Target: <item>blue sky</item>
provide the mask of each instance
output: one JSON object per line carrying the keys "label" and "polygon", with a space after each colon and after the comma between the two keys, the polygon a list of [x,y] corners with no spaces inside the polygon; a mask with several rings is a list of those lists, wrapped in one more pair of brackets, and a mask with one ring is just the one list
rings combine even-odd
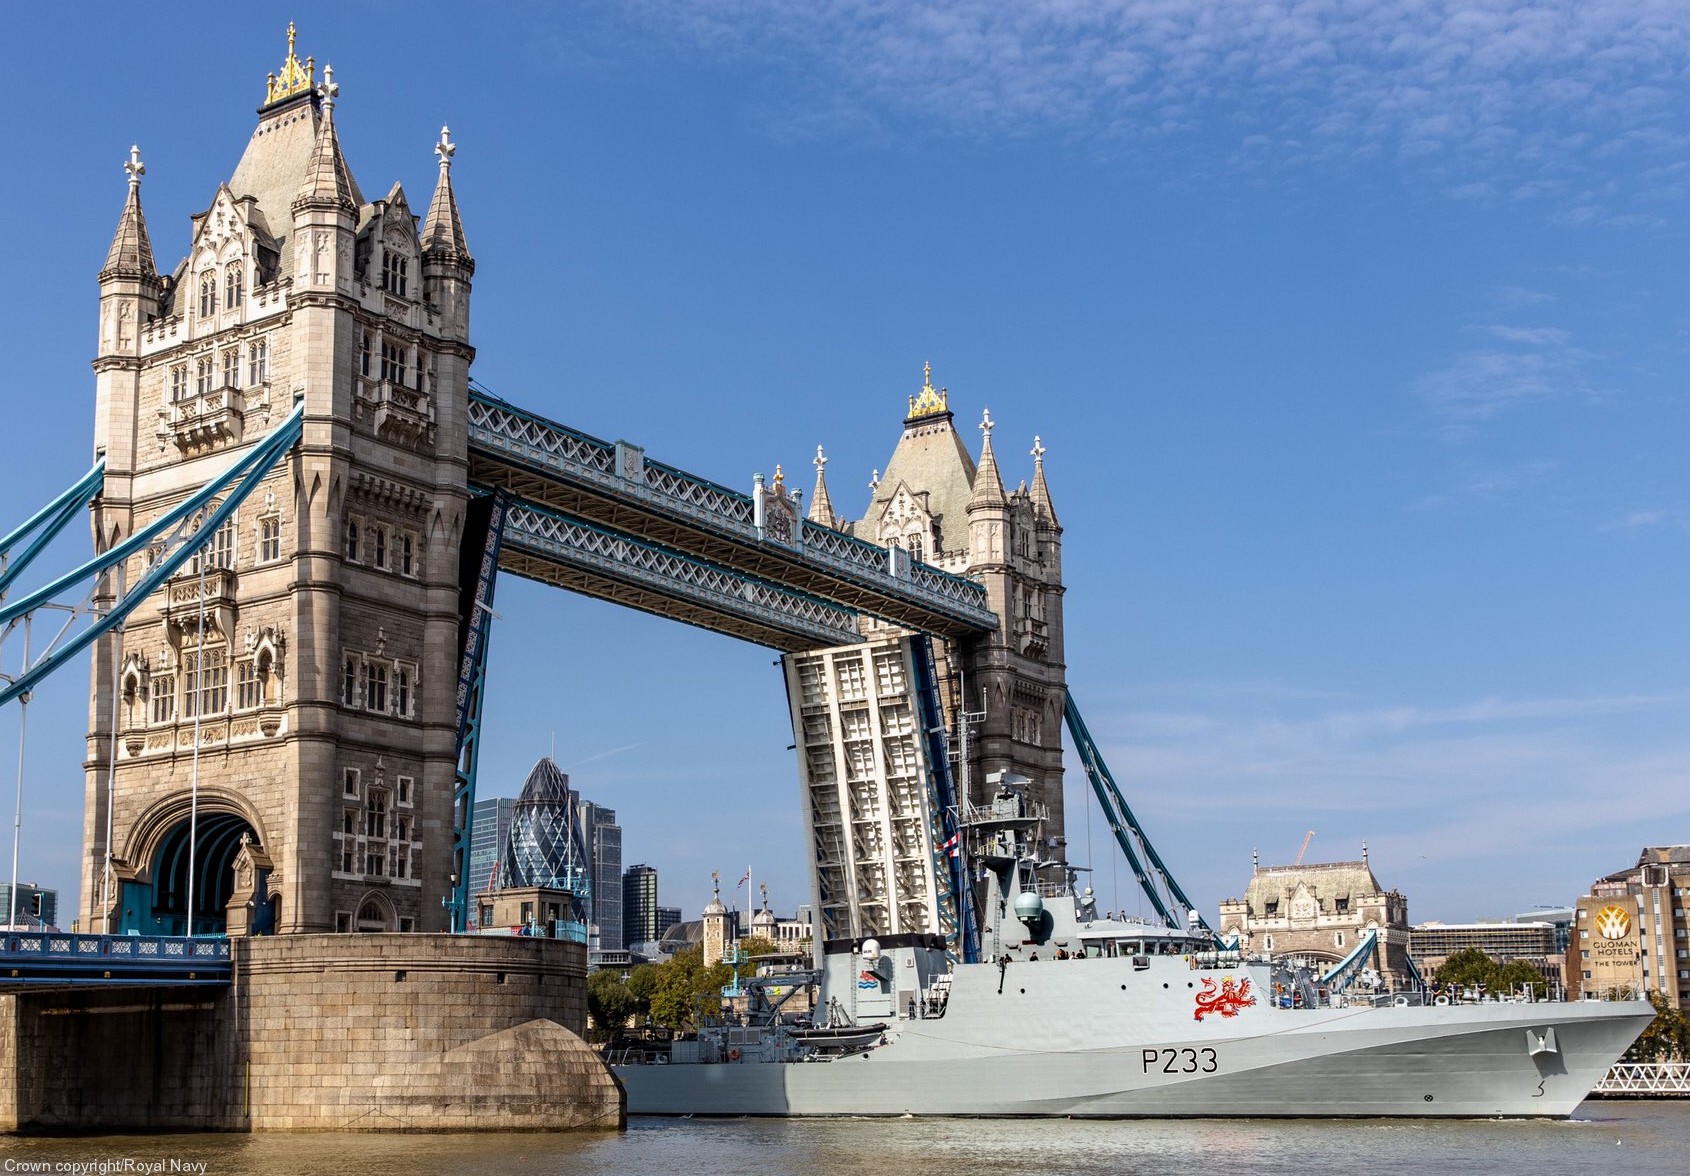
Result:
{"label": "blue sky", "polygon": [[[967,431],[989,405],[1007,480],[1029,477],[1036,432],[1065,533],[1070,685],[1162,854],[1206,911],[1244,887],[1252,853],[1287,862],[1312,828],[1311,858],[1354,857],[1366,838],[1380,880],[1408,894],[1412,919],[1492,916],[1570,900],[1647,844],[1690,840],[1690,650],[1684,618],[1690,495],[1685,477],[1690,15],[1675,4],[1071,0],[1043,3],[637,0],[615,5],[357,3],[221,10],[213,24],[174,6],[30,8],[13,15],[0,325],[10,417],[0,487],[14,520],[87,468],[97,273],[125,192],[121,163],[135,141],[149,166],[142,198],[162,267],[185,251],[189,220],[235,167],[291,17],[303,52],[335,65],[342,143],[366,194],[402,180],[414,207],[426,203],[440,124],[462,145],[453,172],[476,270],[472,326],[478,380],[510,400],[734,486],[781,463],[807,487],[815,444],[826,444],[835,505],[860,513],[928,359]],[[783,911],[808,896],[783,690],[770,652],[510,579],[503,583],[482,794],[514,793],[532,760],[551,751],[588,796],[620,812],[628,860],[659,866],[664,900],[696,912],[716,868],[732,883],[750,862]],[[22,878],[76,887],[86,678],[78,671],[39,690],[29,724]],[[1070,771],[1071,855],[1093,856],[1107,905],[1136,906]],[[16,718],[0,714],[0,799],[13,801]]]}

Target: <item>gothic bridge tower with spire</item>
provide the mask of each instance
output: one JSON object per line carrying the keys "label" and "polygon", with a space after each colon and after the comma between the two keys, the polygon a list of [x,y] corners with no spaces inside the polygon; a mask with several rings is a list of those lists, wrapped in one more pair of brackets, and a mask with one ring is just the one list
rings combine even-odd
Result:
{"label": "gothic bridge tower with spire", "polygon": [[[101,273],[95,447],[108,463],[104,491],[93,512],[94,543],[103,550],[184,500],[302,403],[303,440],[180,573],[95,650],[87,755],[83,926],[148,932],[444,930],[450,867],[457,680],[425,665],[448,665],[459,640],[459,543],[467,501],[468,303],[473,270],[450,180],[454,145],[444,127],[437,145],[438,181],[420,231],[402,186],[367,200],[341,152],[333,71],[297,57],[290,25],[286,61],[269,79],[251,139],[232,174],[192,218],[189,252],[167,272],[157,270],[142,210],[140,152],[131,152],[128,198]],[[124,573],[133,584],[147,567],[139,558]]]}
{"label": "gothic bridge tower with spire", "polygon": [[[1006,493],[993,442],[994,423],[988,410],[982,410],[980,455],[977,463],[954,423],[946,389],[933,387],[931,365],[924,365],[923,387],[909,399],[902,433],[884,472],[872,475],[870,503],[861,519],[851,521],[835,512],[825,476],[826,456],[817,448],[817,478],[807,517],[983,584],[999,628],[969,642],[949,644],[940,671],[948,727],[958,731],[958,711],[968,716],[970,798],[977,804],[987,796],[986,775],[1007,770],[1029,778],[1032,797],[1049,811],[1046,833],[1060,840],[1064,830],[1062,728],[1066,696],[1061,548],[1062,532],[1046,480],[1043,442],[1034,436],[1032,481]],[[1062,841],[1056,840],[1050,857],[1066,860]]]}

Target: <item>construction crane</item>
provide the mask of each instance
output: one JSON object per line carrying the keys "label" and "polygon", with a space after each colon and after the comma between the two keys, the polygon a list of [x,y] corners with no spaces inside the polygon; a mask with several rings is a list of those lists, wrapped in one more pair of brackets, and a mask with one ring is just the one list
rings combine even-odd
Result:
{"label": "construction crane", "polygon": [[1315,834],[1315,830],[1309,830],[1306,834],[1293,864],[1295,866],[1300,866],[1307,849]]}

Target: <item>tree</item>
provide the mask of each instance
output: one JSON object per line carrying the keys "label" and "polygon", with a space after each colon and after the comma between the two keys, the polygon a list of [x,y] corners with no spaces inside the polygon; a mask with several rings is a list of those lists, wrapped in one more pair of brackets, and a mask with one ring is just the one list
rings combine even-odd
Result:
{"label": "tree", "polygon": [[1518,960],[1500,964],[1478,948],[1465,948],[1449,956],[1433,977],[1438,986],[1454,985],[1458,989],[1483,989],[1487,994],[1504,995],[1515,993],[1529,986],[1534,997],[1541,997],[1548,986],[1541,973],[1526,962]]}
{"label": "tree", "polygon": [[1498,969],[1497,964],[1488,955],[1478,948],[1464,948],[1450,955],[1435,973],[1434,982],[1440,986],[1454,985],[1459,989],[1484,987],[1489,989]]}
{"label": "tree", "polygon": [[1643,1062],[1673,1061],[1690,1059],[1690,1018],[1669,1003],[1660,989],[1648,991],[1647,997],[1657,1013],[1654,1019],[1643,1031],[1626,1055],[1626,1060]]}
{"label": "tree", "polygon": [[606,968],[589,974],[587,985],[587,1000],[594,1027],[593,1039],[600,1041],[610,1040],[624,1027],[630,1017],[637,1015],[641,1002],[620,973]]}
{"label": "tree", "polygon": [[732,969],[728,965],[719,963],[707,968],[703,965],[703,952],[700,946],[676,953],[670,960],[656,968],[656,984],[650,1000],[650,1015],[656,1023],[681,1031],[696,1029],[698,1012],[701,1006],[708,1015],[720,1008],[720,989],[733,981]]}
{"label": "tree", "polygon": [[637,1015],[650,1015],[651,1000],[657,988],[661,974],[662,965],[647,963],[634,968],[627,974],[624,983],[626,988],[638,1003]]}
{"label": "tree", "polygon": [[1523,987],[1529,986],[1534,999],[1541,998],[1547,988],[1547,982],[1539,971],[1524,961],[1516,960],[1499,966],[1488,986],[1491,992],[1506,993],[1516,993]]}

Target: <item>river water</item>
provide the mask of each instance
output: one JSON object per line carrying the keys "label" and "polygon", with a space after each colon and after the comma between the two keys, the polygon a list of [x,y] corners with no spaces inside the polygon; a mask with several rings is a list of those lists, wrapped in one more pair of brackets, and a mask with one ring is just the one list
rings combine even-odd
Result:
{"label": "river water", "polygon": [[0,1138],[0,1174],[27,1171],[112,1176],[123,1173],[202,1171],[211,1176],[427,1176],[641,1174],[791,1176],[996,1176],[1013,1173],[1153,1174],[1161,1176],[1366,1173],[1462,1176],[1466,1173],[1599,1176],[1606,1173],[1690,1174],[1690,1101],[1588,1101],[1572,1121],[1357,1121],[769,1120],[636,1119],[625,1133],[610,1135],[172,1135],[47,1139]]}

